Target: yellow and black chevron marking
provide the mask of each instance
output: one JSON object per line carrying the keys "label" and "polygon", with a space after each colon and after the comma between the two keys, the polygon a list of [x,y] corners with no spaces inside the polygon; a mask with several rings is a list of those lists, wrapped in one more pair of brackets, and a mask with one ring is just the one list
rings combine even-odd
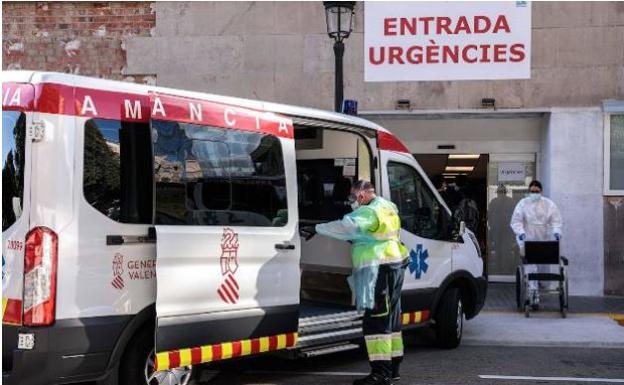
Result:
{"label": "yellow and black chevron marking", "polygon": [[298,334],[296,333],[283,334],[239,341],[229,342],[157,353],[155,363],[155,370],[157,371],[221,360],[282,349],[295,346]]}

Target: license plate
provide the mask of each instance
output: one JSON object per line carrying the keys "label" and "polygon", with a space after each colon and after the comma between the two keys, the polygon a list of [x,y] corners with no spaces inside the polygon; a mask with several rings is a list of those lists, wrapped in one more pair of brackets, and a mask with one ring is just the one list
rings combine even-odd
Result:
{"label": "license plate", "polygon": [[35,345],[35,341],[34,334],[32,333],[19,333],[18,336],[18,349],[27,350],[31,350],[33,349]]}

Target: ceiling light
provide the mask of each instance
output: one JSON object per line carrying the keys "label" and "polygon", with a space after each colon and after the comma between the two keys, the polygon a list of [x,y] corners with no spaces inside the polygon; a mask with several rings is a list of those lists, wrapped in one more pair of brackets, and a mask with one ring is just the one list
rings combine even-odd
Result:
{"label": "ceiling light", "polygon": [[480,155],[478,154],[449,154],[448,158],[451,159],[479,159]]}
{"label": "ceiling light", "polygon": [[472,172],[474,168],[474,166],[448,166],[445,168],[445,172]]}

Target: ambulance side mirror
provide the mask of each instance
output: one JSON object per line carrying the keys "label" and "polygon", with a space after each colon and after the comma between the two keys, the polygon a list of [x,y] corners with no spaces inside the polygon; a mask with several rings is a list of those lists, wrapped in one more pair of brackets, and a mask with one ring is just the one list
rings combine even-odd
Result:
{"label": "ambulance side mirror", "polygon": [[21,203],[21,199],[18,197],[13,197],[12,200],[12,206],[13,212],[16,218],[18,218],[20,217],[22,212]]}

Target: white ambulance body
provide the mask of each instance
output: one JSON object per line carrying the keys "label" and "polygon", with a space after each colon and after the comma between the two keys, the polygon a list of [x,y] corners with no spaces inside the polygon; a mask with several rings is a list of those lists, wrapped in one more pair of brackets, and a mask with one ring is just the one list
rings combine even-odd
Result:
{"label": "white ambulance body", "polygon": [[411,252],[402,295],[403,327],[430,325],[435,327],[440,345],[452,348],[460,343],[463,319],[474,317],[483,306],[486,290],[484,263],[471,232],[455,229],[448,210],[409,151],[390,132],[364,119],[318,110],[55,73],[11,71],[3,72],[3,380],[15,384],[53,384],[110,378],[123,384],[185,383],[196,364],[285,349],[305,357],[352,348],[361,335],[361,314],[355,311],[346,279],[351,269],[349,244],[304,231],[315,224],[339,218],[350,210],[346,202],[352,182],[362,178],[373,180],[379,194],[398,204],[403,226],[401,238]]}

